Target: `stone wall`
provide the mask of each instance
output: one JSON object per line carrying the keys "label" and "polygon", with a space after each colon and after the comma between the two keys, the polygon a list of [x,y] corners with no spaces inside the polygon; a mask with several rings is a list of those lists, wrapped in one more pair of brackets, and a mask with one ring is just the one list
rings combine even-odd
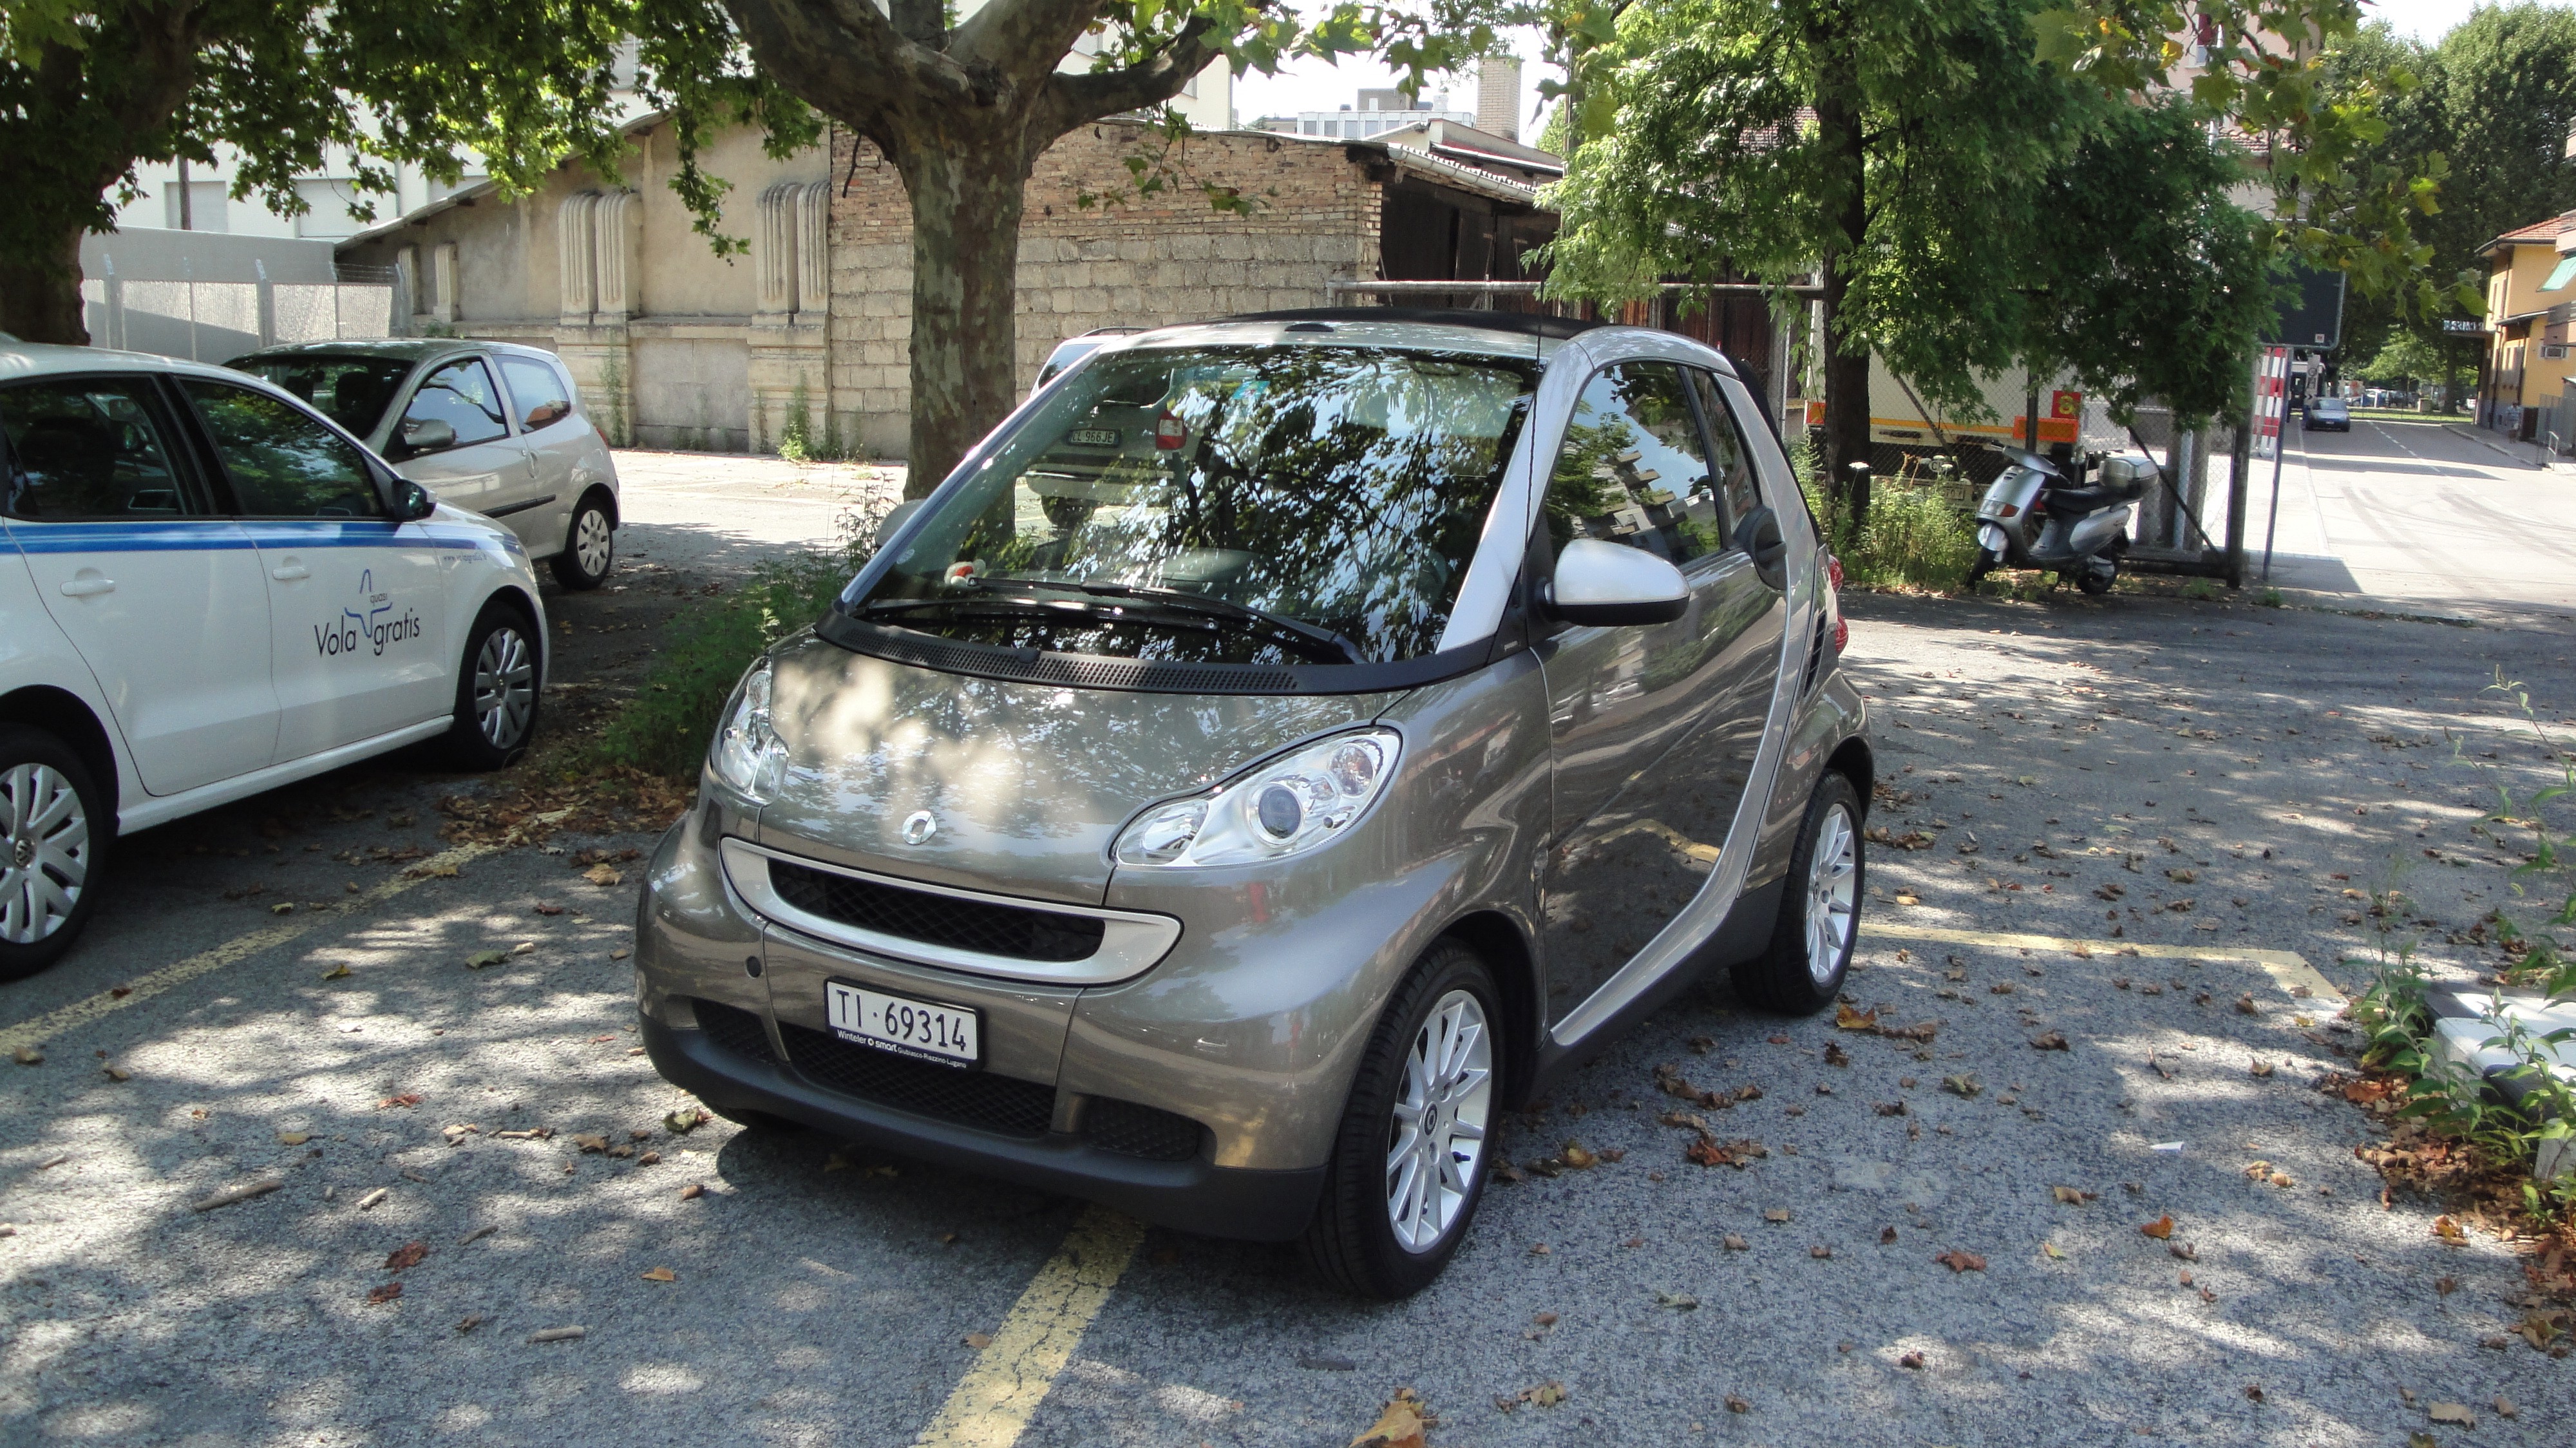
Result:
{"label": "stone wall", "polygon": [[[1105,121],[1068,134],[1040,158],[1028,185],[1019,263],[1015,371],[1026,384],[1059,341],[1099,326],[1160,326],[1245,312],[1325,305],[1327,279],[1377,276],[1382,186],[1342,145],[1244,131],[1195,135],[1184,161],[1189,181],[1236,188],[1257,202],[1249,216],[1217,211],[1191,183],[1131,206],[1081,208],[1078,194],[1108,188],[1127,177],[1123,161],[1145,137],[1145,127]],[[901,457],[908,441],[911,258],[910,213],[899,178],[870,143],[836,130],[830,224],[830,404],[839,434],[873,457]]]}

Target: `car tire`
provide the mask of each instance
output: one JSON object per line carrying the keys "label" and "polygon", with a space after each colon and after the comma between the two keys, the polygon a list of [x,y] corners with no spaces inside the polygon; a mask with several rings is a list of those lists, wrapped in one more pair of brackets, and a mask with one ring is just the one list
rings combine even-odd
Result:
{"label": "car tire", "polygon": [[27,726],[0,724],[0,980],[16,980],[47,968],[67,952],[94,914],[114,818],[109,800],[78,755],[52,734]]}
{"label": "car tire", "polygon": [[541,657],[535,624],[520,607],[497,597],[486,604],[468,633],[460,659],[454,719],[446,739],[447,752],[461,767],[481,771],[503,768],[523,754],[536,730],[542,691]]}
{"label": "car tire", "polygon": [[585,494],[572,509],[563,546],[549,561],[557,581],[567,590],[586,591],[597,588],[607,579],[614,562],[614,520],[607,497],[597,490]]}
{"label": "car tire", "polygon": [[[1469,1229],[1484,1187],[1500,1113],[1501,999],[1491,972],[1473,950],[1444,939],[1418,959],[1383,1010],[1352,1084],[1326,1166],[1322,1195],[1303,1241],[1309,1257],[1326,1280],[1356,1296],[1385,1300],[1407,1298],[1437,1279]],[[1409,1158],[1391,1170],[1389,1162],[1400,1154]]]}
{"label": "car tire", "polygon": [[1812,1014],[1834,1001],[1842,986],[1856,942],[1859,913],[1865,894],[1865,808],[1850,778],[1830,769],[1813,792],[1791,857],[1772,938],[1764,954],[1732,971],[1737,994],[1754,1006],[1789,1014]]}

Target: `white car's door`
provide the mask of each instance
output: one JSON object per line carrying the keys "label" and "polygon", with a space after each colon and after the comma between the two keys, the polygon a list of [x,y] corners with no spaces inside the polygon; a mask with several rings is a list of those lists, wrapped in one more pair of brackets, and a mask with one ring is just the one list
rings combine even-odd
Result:
{"label": "white car's door", "polygon": [[[442,364],[421,379],[411,394],[386,446],[402,475],[422,484],[442,502],[488,516],[503,515],[533,495],[535,482],[528,448],[512,431],[507,409],[486,360],[468,355]],[[442,430],[451,442],[415,451],[421,438],[436,438]]]}
{"label": "white car's door", "polygon": [[73,642],[101,687],[146,791],[163,796],[257,770],[273,761],[278,706],[269,665],[270,603],[260,557],[237,519],[226,516],[192,462],[167,396],[153,377],[131,374],[40,378],[0,390],[0,414],[17,468],[8,496],[11,530],[50,615]]}
{"label": "white car's door", "polygon": [[445,624],[443,551],[422,525],[391,520],[361,448],[300,408],[270,392],[188,377],[180,381],[211,441],[267,576],[270,654],[279,712],[276,759],[282,763],[435,719],[454,708],[455,681]]}
{"label": "white car's door", "polygon": [[591,428],[572,405],[571,390],[555,367],[534,358],[499,353],[495,358],[509,396],[515,404],[532,469],[532,492],[523,500],[489,514],[514,529],[533,558],[548,557],[565,546],[568,512],[584,486],[574,474],[595,444]]}

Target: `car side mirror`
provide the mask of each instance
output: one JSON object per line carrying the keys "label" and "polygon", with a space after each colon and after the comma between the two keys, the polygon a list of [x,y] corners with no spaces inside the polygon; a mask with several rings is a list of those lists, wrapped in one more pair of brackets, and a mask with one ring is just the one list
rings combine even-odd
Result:
{"label": "car side mirror", "polygon": [[1777,514],[1768,506],[1758,507],[1736,522],[1734,540],[1752,561],[1757,575],[1765,585],[1776,590],[1785,589],[1785,559],[1787,547]]}
{"label": "car side mirror", "polygon": [[397,477],[391,490],[393,495],[391,514],[397,522],[421,521],[432,516],[437,505],[434,496],[420,484],[409,479]]}
{"label": "car side mirror", "polygon": [[902,528],[922,507],[926,499],[915,499],[897,503],[877,524],[872,535],[872,545],[880,549],[893,538]]}
{"label": "car side mirror", "polygon": [[445,421],[434,419],[406,419],[400,426],[398,435],[404,455],[411,456],[440,451],[456,446],[456,436],[453,426]]}
{"label": "car side mirror", "polygon": [[1547,604],[1557,616],[1577,625],[1630,626],[1660,624],[1684,617],[1689,605],[1688,583],[1672,562],[1646,551],[1599,539],[1579,538],[1568,542],[1557,556]]}

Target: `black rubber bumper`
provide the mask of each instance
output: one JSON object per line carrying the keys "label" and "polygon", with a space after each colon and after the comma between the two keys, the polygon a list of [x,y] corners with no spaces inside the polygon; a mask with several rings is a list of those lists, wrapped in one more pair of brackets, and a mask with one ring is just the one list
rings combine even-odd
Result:
{"label": "black rubber bumper", "polygon": [[1307,1226],[1323,1185],[1324,1169],[1258,1170],[1219,1167],[1204,1161],[1154,1162],[1102,1150],[1079,1138],[1054,1132],[1033,1140],[1002,1136],[896,1110],[817,1088],[785,1068],[718,1049],[701,1030],[675,1029],[644,1015],[639,1028],[648,1056],[663,1077],[722,1111],[770,1114],[849,1140],[930,1162],[1099,1202],[1147,1221],[1204,1236],[1279,1242],[1298,1236]]}

